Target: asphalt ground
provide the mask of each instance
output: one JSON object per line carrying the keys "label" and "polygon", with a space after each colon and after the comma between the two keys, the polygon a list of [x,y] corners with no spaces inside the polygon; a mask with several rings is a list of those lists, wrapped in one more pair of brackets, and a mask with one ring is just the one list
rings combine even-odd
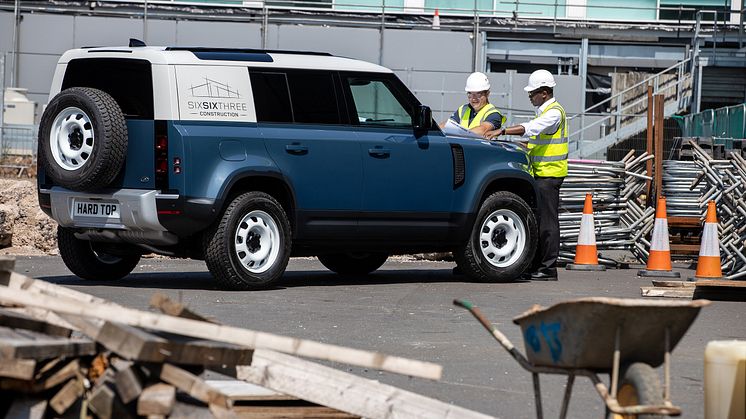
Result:
{"label": "asphalt ground", "polygon": [[[144,259],[128,278],[111,282],[84,281],[70,274],[59,257],[18,257],[16,263],[16,272],[66,286],[134,308],[148,310],[149,297],[156,292],[162,292],[183,302],[197,312],[230,325],[439,363],[445,368],[443,378],[436,382],[340,364],[330,364],[336,368],[474,410],[504,418],[533,418],[535,413],[531,375],[520,367],[467,311],[452,305],[453,298],[469,298],[523,353],[523,343],[519,328],[510,320],[536,304],[547,306],[564,300],[590,296],[640,298],[640,286],[650,286],[650,279],[636,278],[636,269],[583,272],[560,270],[558,282],[521,282],[505,284],[472,283],[451,274],[452,263],[409,260],[405,258],[392,258],[378,271],[365,277],[347,277],[330,273],[314,258],[293,258],[280,285],[271,291],[233,292],[218,290],[203,262],[160,258]],[[672,401],[683,408],[683,418],[704,417],[703,371],[705,346],[709,340],[746,339],[746,304],[739,302],[715,302],[703,309],[689,331],[672,353]],[[603,403],[587,378],[577,378],[567,416],[573,418],[599,418],[604,416]],[[565,385],[565,377],[542,375],[541,381],[545,418],[558,416]],[[676,268],[684,278],[694,275],[692,269]],[[594,342],[577,342],[579,346]]]}

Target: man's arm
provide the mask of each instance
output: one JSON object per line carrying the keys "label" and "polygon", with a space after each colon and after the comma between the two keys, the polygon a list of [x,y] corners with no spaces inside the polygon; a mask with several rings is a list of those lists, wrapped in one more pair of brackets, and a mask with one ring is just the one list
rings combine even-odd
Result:
{"label": "man's arm", "polygon": [[490,122],[486,121],[480,124],[480,126],[471,129],[471,131],[478,135],[483,136],[485,136],[487,132],[489,132],[493,130],[495,130],[495,126]]}
{"label": "man's arm", "polygon": [[532,120],[525,123],[508,127],[505,130],[501,129],[491,131],[485,134],[485,138],[492,139],[500,135],[514,135],[526,137],[532,137],[544,132],[555,132],[561,120],[561,114],[559,110],[555,109],[551,109],[544,114]]}

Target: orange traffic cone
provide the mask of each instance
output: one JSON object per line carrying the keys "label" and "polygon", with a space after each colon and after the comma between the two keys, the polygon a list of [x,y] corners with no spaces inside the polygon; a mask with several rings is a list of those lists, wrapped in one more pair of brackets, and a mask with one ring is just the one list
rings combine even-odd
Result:
{"label": "orange traffic cone", "polygon": [[432,29],[440,29],[440,24],[439,11],[436,7],[434,14],[432,22]]}
{"label": "orange traffic cone", "polygon": [[592,198],[591,194],[586,194],[584,206],[576,249],[574,264],[567,264],[566,269],[571,270],[602,271],[606,269],[605,266],[599,264],[598,260],[595,233],[592,203]]}
{"label": "orange traffic cone", "polygon": [[709,201],[706,216],[699,255],[695,277],[689,280],[708,279],[723,279],[722,275],[719,246],[718,231],[718,222],[716,212],[716,205],[715,201]]}
{"label": "orange traffic cone", "polygon": [[638,271],[638,276],[647,277],[658,277],[679,278],[681,273],[672,271],[672,267],[669,243],[669,235],[667,223],[666,202],[665,197],[659,197],[656,209],[655,222],[651,241],[651,245],[646,269]]}

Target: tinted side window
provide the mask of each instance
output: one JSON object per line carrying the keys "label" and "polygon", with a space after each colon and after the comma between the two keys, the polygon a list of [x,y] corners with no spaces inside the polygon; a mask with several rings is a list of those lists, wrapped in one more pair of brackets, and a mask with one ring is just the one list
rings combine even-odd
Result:
{"label": "tinted side window", "polygon": [[305,72],[293,72],[288,74],[288,78],[295,122],[303,123],[336,124],[341,124],[338,102],[332,74],[328,72],[321,73]]}
{"label": "tinted side window", "polygon": [[362,76],[360,77],[351,77],[345,78],[348,84],[352,95],[354,108],[360,125],[369,125],[399,127],[412,127],[412,118],[407,110],[400,102],[384,80],[377,80]]}
{"label": "tinted side window", "polygon": [[62,86],[63,90],[70,87],[89,87],[101,90],[112,96],[119,105],[126,117],[134,118],[153,119],[154,115],[153,96],[153,87],[151,65],[147,60],[107,58],[86,58],[71,60],[68,64]]}
{"label": "tinted side window", "polygon": [[293,122],[293,116],[286,75],[282,73],[260,72],[256,72],[252,70],[250,76],[257,118],[257,122]]}

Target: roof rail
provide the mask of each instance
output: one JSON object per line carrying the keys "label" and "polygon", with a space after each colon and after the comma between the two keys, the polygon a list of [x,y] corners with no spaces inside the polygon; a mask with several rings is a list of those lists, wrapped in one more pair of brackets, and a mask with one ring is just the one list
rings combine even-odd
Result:
{"label": "roof rail", "polygon": [[251,49],[235,48],[222,48],[200,47],[167,47],[165,51],[189,51],[194,53],[199,52],[230,53],[266,54],[273,53],[302,55],[325,56],[333,56],[332,54],[325,52],[302,51],[280,50]]}

